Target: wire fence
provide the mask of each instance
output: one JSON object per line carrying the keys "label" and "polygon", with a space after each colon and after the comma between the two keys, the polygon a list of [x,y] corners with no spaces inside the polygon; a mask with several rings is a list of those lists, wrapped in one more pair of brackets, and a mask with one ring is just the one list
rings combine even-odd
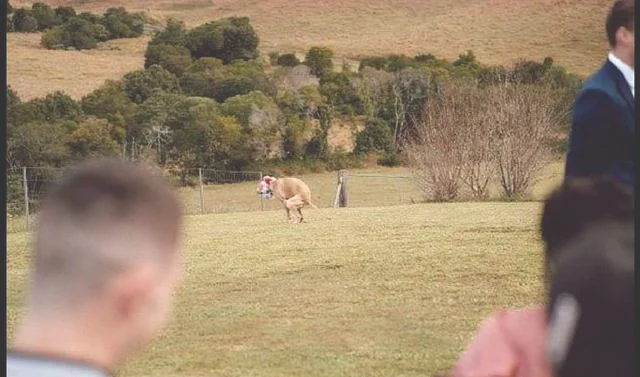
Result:
{"label": "wire fence", "polygon": [[[282,204],[276,200],[263,199],[256,192],[257,184],[263,176],[263,172],[247,171],[228,171],[209,169],[187,169],[171,173],[165,176],[179,193],[186,215],[216,213],[282,210]],[[319,207],[334,207],[338,206],[365,207],[399,205],[420,202],[424,197],[409,174],[387,174],[341,171],[337,173],[310,174],[300,177],[310,186],[312,193],[312,201]],[[57,169],[53,168],[25,167],[7,170],[6,182],[7,186],[7,232],[19,232],[32,230],[35,225],[40,204],[50,186],[68,170],[68,168]],[[339,189],[342,181],[343,188]]]}

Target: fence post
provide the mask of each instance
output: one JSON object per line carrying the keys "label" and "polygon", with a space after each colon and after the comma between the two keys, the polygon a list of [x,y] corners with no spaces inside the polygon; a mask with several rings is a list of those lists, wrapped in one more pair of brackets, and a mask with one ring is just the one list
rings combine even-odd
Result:
{"label": "fence post", "polygon": [[339,207],[347,207],[348,200],[347,195],[347,177],[348,175],[346,170],[340,170],[339,173],[340,188],[339,193]]}
{"label": "fence post", "polygon": [[[261,194],[259,195],[260,201],[261,211],[264,211],[264,202],[263,195]],[[261,182],[263,178],[263,174],[261,171],[260,174],[260,182]]]}
{"label": "fence post", "polygon": [[28,233],[30,227],[29,210],[29,194],[28,190],[27,171],[27,167],[23,167],[23,187],[24,191],[25,211],[25,228]]}
{"label": "fence post", "polygon": [[200,168],[198,169],[199,179],[199,192],[200,210],[201,214],[205,214],[204,199],[203,188],[202,169]]}
{"label": "fence post", "polygon": [[338,206],[340,195],[342,184],[342,179],[340,171],[338,171],[337,174],[337,185],[336,192],[334,198],[333,204],[333,208],[337,208]]}

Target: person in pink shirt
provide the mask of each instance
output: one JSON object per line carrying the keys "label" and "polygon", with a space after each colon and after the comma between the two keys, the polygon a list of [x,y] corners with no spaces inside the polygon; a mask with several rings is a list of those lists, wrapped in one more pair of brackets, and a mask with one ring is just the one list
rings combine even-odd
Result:
{"label": "person in pink shirt", "polygon": [[[498,311],[482,322],[479,330],[450,372],[450,377],[552,377],[550,364],[547,359],[545,350],[547,319],[545,305],[541,304],[528,308]],[[612,179],[600,177],[591,179],[579,178],[566,181],[547,198],[544,204],[540,227],[545,253],[545,281],[553,269],[553,262],[561,248],[592,224],[607,219],[624,221],[634,219],[635,213],[633,192],[623,185]]]}

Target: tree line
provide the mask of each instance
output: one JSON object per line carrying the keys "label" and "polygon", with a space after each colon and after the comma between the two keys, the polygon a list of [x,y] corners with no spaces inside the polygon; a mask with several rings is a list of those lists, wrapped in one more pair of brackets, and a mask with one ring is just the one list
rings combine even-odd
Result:
{"label": "tree line", "polygon": [[145,17],[143,13],[129,13],[122,7],[108,9],[101,15],[85,12],[77,13],[73,7],[67,6],[61,6],[54,8],[41,2],[34,2],[30,8],[24,7],[14,9],[8,1],[7,6],[7,32],[20,32],[25,33],[42,32],[41,45],[48,49],[61,49],[70,48],[80,50],[97,48],[98,43],[114,39],[139,37],[144,33]]}
{"label": "tree line", "polygon": [[[568,109],[582,80],[547,58],[540,62],[523,60],[510,67],[483,65],[470,50],[451,61],[428,54],[414,56],[396,55],[361,58],[359,67],[335,66],[333,51],[318,45],[309,49],[301,60],[292,52],[270,53],[268,60],[262,60],[259,51],[259,38],[247,17],[232,17],[216,20],[188,30],[181,21],[172,20],[150,40],[146,50],[144,68],[126,74],[121,80],[109,81],[77,101],[60,92],[23,102],[18,93],[7,87],[7,167],[34,166],[58,167],[95,155],[117,155],[133,159],[150,159],[186,180],[187,169],[204,168],[239,170],[279,167],[292,174],[311,169],[336,169],[360,166],[368,156],[376,156],[378,164],[391,165],[406,164],[432,166],[445,166],[418,156],[417,146],[427,150],[430,156],[463,148],[463,135],[483,135],[473,126],[482,123],[485,128],[499,123],[502,130],[491,130],[487,135],[506,135],[504,130],[543,122],[545,127],[540,139],[551,151],[563,142],[558,138],[568,127]],[[336,120],[359,120],[363,127],[353,131],[355,147],[354,151],[333,151],[328,144],[328,132]],[[432,175],[425,180],[430,189],[445,193],[432,196],[438,201],[456,198],[456,189],[443,189],[443,179]],[[552,112],[544,121],[513,115],[524,110]],[[536,108],[528,108],[509,102],[515,94],[528,93],[525,101]],[[495,142],[507,143],[505,137],[482,141],[491,149],[503,148]],[[511,133],[507,138],[529,140],[531,135]],[[460,175],[449,180],[457,185],[468,178]],[[465,106],[486,111],[460,110]]]}

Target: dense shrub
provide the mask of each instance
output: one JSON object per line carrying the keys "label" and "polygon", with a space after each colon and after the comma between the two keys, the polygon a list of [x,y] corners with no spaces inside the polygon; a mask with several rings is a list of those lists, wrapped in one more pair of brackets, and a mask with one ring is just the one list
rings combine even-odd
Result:
{"label": "dense shrub", "polygon": [[280,55],[277,59],[276,64],[282,66],[289,67],[293,67],[297,66],[301,64],[300,60],[292,53],[288,53],[286,54]]}
{"label": "dense shrub", "polygon": [[393,136],[390,127],[385,121],[378,119],[368,119],[365,124],[365,128],[357,134],[355,150],[356,153],[364,153],[375,152],[388,153],[392,152],[394,147],[393,142]]}

